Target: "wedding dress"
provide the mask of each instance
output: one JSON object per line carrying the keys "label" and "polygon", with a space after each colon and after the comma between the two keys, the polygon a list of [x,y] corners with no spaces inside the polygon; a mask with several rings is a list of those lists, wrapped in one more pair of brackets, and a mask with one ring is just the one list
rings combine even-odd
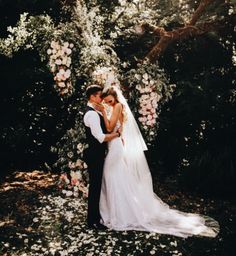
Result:
{"label": "wedding dress", "polygon": [[[108,153],[105,160],[103,173],[102,186],[100,198],[100,212],[102,219],[104,225],[111,229],[120,231],[123,230],[134,230],[154,232],[184,237],[195,235],[214,237],[219,233],[219,223],[210,217],[196,214],[181,212],[171,208],[166,204],[153,192],[152,179],[148,165],[143,150],[146,148],[144,142],[138,133],[133,137],[137,128],[132,128],[124,123],[124,129],[130,128],[126,132],[126,139],[123,144],[121,138],[114,139],[108,143]],[[113,130],[117,130],[121,125],[119,120]],[[123,97],[120,101],[124,104]],[[133,118],[129,113],[128,118]]]}

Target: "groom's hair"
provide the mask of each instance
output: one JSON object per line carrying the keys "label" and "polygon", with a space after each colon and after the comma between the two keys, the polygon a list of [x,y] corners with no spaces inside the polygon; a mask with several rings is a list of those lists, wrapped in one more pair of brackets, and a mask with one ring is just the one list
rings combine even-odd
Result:
{"label": "groom's hair", "polygon": [[86,92],[86,96],[89,101],[91,95],[96,95],[98,92],[103,90],[103,88],[101,86],[97,85],[89,85],[91,86],[87,87]]}

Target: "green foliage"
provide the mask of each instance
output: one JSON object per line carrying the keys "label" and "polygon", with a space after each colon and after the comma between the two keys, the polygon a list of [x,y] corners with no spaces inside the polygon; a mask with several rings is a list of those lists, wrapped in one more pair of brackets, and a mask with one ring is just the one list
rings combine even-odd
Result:
{"label": "green foliage", "polygon": [[[2,82],[10,87],[4,86],[2,97],[2,109],[7,109],[9,115],[1,126],[2,136],[6,156],[10,163],[13,155],[20,151],[19,159],[46,159],[51,163],[53,158],[48,149],[58,154],[54,169],[67,171],[70,162],[75,162],[80,156],[79,143],[83,146],[84,132],[82,124],[82,114],[85,103],[83,92],[87,84],[93,82],[92,74],[95,69],[103,66],[112,67],[120,78],[122,83],[129,93],[131,107],[139,117],[139,93],[136,89],[140,82],[134,76],[147,74],[157,82],[155,87],[161,98],[157,111],[159,118],[155,128],[157,160],[166,172],[182,172],[183,163],[190,165],[183,171],[193,177],[193,173],[201,173],[201,169],[206,170],[216,158],[220,164],[224,161],[232,162],[235,145],[229,142],[234,138],[235,124],[235,71],[236,61],[235,26],[232,22],[235,12],[235,1],[216,1],[207,8],[197,23],[224,23],[215,32],[211,32],[172,44],[155,64],[145,64],[143,60],[147,53],[160,39],[152,33],[140,32],[140,24],[147,23],[173,30],[189,22],[200,1],[157,1],[149,0],[125,1],[84,0],[70,1],[60,1],[65,4],[61,10],[59,1],[33,1],[15,1],[15,8],[7,1],[0,1],[1,11],[12,7],[13,17],[7,11],[0,43],[0,53],[13,58],[8,61],[2,55],[0,60],[3,64],[5,74]],[[59,98],[53,90],[53,76],[46,67],[49,59],[46,53],[52,40],[59,41],[68,41],[75,45],[72,55],[72,65],[74,93],[71,97]],[[225,151],[223,159],[218,159],[219,151],[214,152],[215,146]],[[225,167],[235,173],[235,164],[230,167]],[[219,177],[227,180],[228,176],[221,175],[218,167]],[[17,119],[13,121],[12,115],[17,115]],[[26,58],[32,58],[33,64]],[[15,104],[10,107],[12,100]],[[210,184],[213,180],[204,183]],[[43,63],[39,64],[39,58]],[[20,66],[21,70],[15,70]]]}

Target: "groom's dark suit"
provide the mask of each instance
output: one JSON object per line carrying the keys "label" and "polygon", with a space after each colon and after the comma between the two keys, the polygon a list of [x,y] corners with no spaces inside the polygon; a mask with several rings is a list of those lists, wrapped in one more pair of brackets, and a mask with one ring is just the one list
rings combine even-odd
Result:
{"label": "groom's dark suit", "polygon": [[[88,206],[88,210],[87,221],[88,225],[92,225],[100,222],[99,202],[100,198],[101,187],[103,171],[103,168],[105,157],[107,146],[107,142],[99,142],[97,138],[96,139],[92,133],[91,127],[85,125],[86,133],[86,140],[89,146],[84,152],[84,159],[88,166],[89,178],[90,186],[89,184]],[[107,133],[106,127],[102,116],[97,113],[95,114],[99,116],[101,129],[104,135]],[[88,106],[86,110],[85,115],[90,111],[95,111],[94,109]]]}

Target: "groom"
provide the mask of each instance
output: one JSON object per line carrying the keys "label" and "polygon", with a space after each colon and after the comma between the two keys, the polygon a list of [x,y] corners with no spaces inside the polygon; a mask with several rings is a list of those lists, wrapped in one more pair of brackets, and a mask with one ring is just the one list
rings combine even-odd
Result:
{"label": "groom", "polygon": [[106,228],[100,223],[101,216],[99,210],[99,204],[102,180],[103,168],[107,146],[106,142],[111,140],[120,136],[119,132],[108,134],[106,128],[105,123],[103,117],[100,113],[96,111],[94,107],[102,102],[101,93],[102,95],[102,87],[95,85],[90,85],[86,91],[86,95],[88,100],[87,107],[84,117],[84,121],[86,132],[86,139],[89,146],[84,152],[84,159],[88,166],[89,178],[89,187],[88,204],[87,223],[89,228],[100,229]]}

